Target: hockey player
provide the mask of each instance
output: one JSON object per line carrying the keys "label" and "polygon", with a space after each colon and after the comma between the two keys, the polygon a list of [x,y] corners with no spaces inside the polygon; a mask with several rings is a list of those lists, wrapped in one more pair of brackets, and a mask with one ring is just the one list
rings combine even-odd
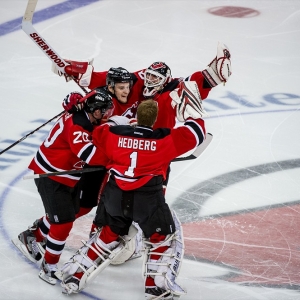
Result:
{"label": "hockey player", "polygon": [[[80,174],[41,177],[34,180],[43,203],[46,215],[40,219],[36,220],[33,225],[27,230],[19,234],[18,239],[12,241],[21,250],[24,255],[34,262],[41,260],[43,251],[45,253],[44,258],[41,264],[41,269],[39,277],[51,284],[55,284],[57,277],[55,273],[57,270],[57,264],[79,209],[79,204],[76,200],[75,196],[76,190],[76,184],[80,178]],[[35,156],[29,165],[29,169],[33,170],[35,174],[70,170],[75,168],[80,169],[85,161],[87,163],[93,162],[96,156],[95,151],[95,147],[91,142],[91,135],[94,128],[100,124],[101,120],[106,119],[111,115],[113,108],[112,97],[104,90],[99,88],[91,91],[86,97],[86,101],[82,110],[72,114],[65,113],[53,126],[44,142],[41,145]],[[102,166],[105,164],[98,160]]]}
{"label": "hockey player", "polygon": [[[131,238],[131,221],[136,221],[142,229],[146,238],[147,248],[144,261],[145,295],[150,299],[172,299],[173,295],[179,296],[186,293],[175,281],[179,273],[184,249],[181,225],[175,213],[171,212],[165,201],[162,185],[166,176],[167,168],[171,160],[201,144],[205,138],[206,134],[204,122],[202,118],[202,108],[201,101],[195,102],[193,97],[182,97],[179,94],[173,104],[176,108],[177,117],[185,121],[184,126],[172,129],[164,128],[153,130],[153,126],[157,117],[158,109],[157,102],[150,100],[143,101],[139,106],[137,112],[137,127],[121,126],[110,127],[103,125],[97,128],[93,134],[93,140],[95,144],[107,159],[107,167],[110,171],[110,177],[98,206],[95,222],[104,227],[90,239],[62,268],[63,276],[62,286],[63,292],[68,294],[80,292],[84,287],[114,259],[126,254],[126,240],[119,238],[126,233]],[[102,143],[103,138],[107,143]]]}
{"label": "hockey player", "polygon": [[[130,73],[125,69],[121,67],[116,68],[112,67],[108,71],[95,73],[97,80],[94,80],[98,83],[89,86],[95,85],[95,87],[104,87],[109,92],[113,99],[114,107],[114,115],[125,116],[130,119],[135,117],[137,107],[141,100],[143,100],[142,94],[143,86],[143,80],[137,80],[137,73]],[[81,109],[81,105],[78,105],[78,100],[74,97],[66,103],[62,103],[66,111],[76,111]],[[70,62],[73,64],[75,62]]]}

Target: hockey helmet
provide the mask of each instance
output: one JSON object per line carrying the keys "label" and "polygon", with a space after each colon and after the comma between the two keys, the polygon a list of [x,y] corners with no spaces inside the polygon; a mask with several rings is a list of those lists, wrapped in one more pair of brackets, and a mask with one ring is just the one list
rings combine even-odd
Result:
{"label": "hockey helmet", "polygon": [[[95,110],[100,109],[103,117],[105,116],[108,118],[112,113],[114,107],[113,104],[112,98],[111,96],[105,88],[97,88],[93,90],[88,94],[86,96],[87,99],[85,103],[85,111],[90,112],[88,113],[93,113]],[[107,115],[110,114],[109,116]]]}
{"label": "hockey helmet", "polygon": [[132,77],[130,73],[124,68],[120,67],[116,68],[113,67],[109,69],[107,74],[106,77],[106,85],[111,85],[113,88],[115,85],[115,83],[125,83],[129,82],[130,83],[130,87],[132,87],[133,83]]}
{"label": "hockey helmet", "polygon": [[144,87],[143,95],[146,97],[150,97],[154,96],[157,92],[158,91],[163,89],[165,85],[171,81],[172,80],[171,69],[163,62],[155,62],[145,70],[144,75],[144,83],[145,89]]}

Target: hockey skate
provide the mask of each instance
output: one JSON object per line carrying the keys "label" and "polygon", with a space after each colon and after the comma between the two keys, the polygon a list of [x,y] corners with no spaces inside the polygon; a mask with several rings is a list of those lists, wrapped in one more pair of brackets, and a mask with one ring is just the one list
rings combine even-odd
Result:
{"label": "hockey skate", "polygon": [[39,277],[46,282],[52,285],[55,285],[57,281],[57,279],[59,279],[57,275],[59,273],[58,271],[57,264],[48,264],[43,260],[41,265],[41,269],[39,273]]}
{"label": "hockey skate", "polygon": [[79,291],[80,281],[81,280],[74,276],[70,276],[67,280],[61,282],[62,289],[62,293],[68,295],[74,293],[78,293]]}
{"label": "hockey skate", "polygon": [[31,261],[35,263],[39,262],[43,257],[44,255],[46,244],[43,240],[43,242],[37,242],[34,233],[32,232],[38,228],[38,220],[34,222],[33,226],[30,227],[26,230],[18,235],[18,239],[12,239],[12,243],[20,250],[23,255]]}

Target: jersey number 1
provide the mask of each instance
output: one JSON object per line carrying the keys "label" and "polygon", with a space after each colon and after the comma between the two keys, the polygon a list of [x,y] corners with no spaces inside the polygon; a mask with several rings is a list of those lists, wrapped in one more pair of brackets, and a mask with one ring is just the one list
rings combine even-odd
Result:
{"label": "jersey number 1", "polygon": [[134,169],[136,168],[137,164],[137,152],[132,152],[130,156],[131,161],[130,164],[129,168],[125,172],[124,174],[127,176],[132,177],[134,177]]}

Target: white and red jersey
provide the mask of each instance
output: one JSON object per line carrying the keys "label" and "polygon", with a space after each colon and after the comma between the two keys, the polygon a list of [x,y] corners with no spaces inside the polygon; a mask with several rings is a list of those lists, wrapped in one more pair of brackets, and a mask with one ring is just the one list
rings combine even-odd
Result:
{"label": "white and red jersey", "polygon": [[[201,71],[197,71],[185,79],[181,78],[174,78],[165,86],[163,90],[156,94],[154,98],[157,101],[159,109],[157,120],[154,125],[154,129],[159,128],[173,128],[176,123],[176,109],[173,108],[171,104],[172,100],[170,96],[170,92],[177,88],[179,84],[182,80],[189,81],[196,81],[202,100],[206,99],[211,89],[211,87],[205,79]],[[122,115],[128,118],[135,118],[138,104],[142,101],[145,100],[143,95],[144,85],[144,69],[131,73],[133,80],[133,85],[128,96],[128,102],[125,104],[120,103],[113,95],[113,102],[115,107],[113,115]],[[107,71],[103,72],[94,72],[93,71],[89,88],[92,89],[101,86],[105,86],[106,82],[106,77]]]}
{"label": "white and red jersey", "polygon": [[[81,169],[85,161],[87,163],[93,162],[95,147],[91,141],[91,135],[94,128],[90,121],[86,112],[84,110],[73,114],[66,113],[61,116],[51,129],[47,137],[38,150],[35,156],[29,165],[28,168],[34,171],[35,174],[66,171],[73,169]],[[71,187],[75,186],[81,175],[77,174],[72,175],[66,174],[67,175],[51,176],[50,178],[56,181]],[[106,161],[102,163],[101,162],[98,157],[97,160],[102,166]]]}
{"label": "white and red jersey", "polygon": [[[188,119],[181,127],[170,129],[166,128],[162,128],[154,130],[152,128],[141,126],[134,127],[128,126],[111,126],[103,125],[96,128],[93,133],[93,142],[97,148],[99,158],[103,157],[107,158],[106,168],[113,172],[116,182],[122,190],[132,190],[141,187],[153,177],[162,175],[165,180],[168,166],[174,158],[187,152],[202,143],[206,136],[205,125],[203,119]],[[96,159],[93,163],[99,164]]]}

